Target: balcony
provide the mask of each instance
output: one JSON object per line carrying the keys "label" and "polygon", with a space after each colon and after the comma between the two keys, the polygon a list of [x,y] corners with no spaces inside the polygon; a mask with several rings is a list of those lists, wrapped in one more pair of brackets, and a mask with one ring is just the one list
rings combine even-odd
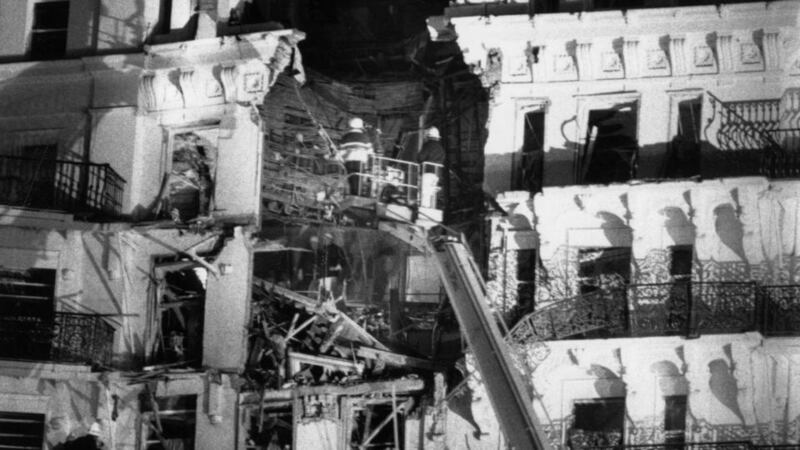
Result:
{"label": "balcony", "polygon": [[7,205],[31,208],[57,210],[81,215],[114,217],[121,213],[122,197],[125,181],[107,164],[97,164],[73,161],[6,156],[0,156],[0,203]]}
{"label": "balcony", "polygon": [[99,316],[86,314],[58,312],[49,317],[41,316],[14,316],[0,317],[0,358],[58,362],[110,366],[114,329]]}
{"label": "balcony", "polygon": [[739,333],[756,330],[767,336],[800,335],[800,285],[762,286],[754,282],[705,282],[677,281],[672,283],[636,284],[615,288],[604,289],[554,302],[523,317],[509,332],[509,340],[517,344],[530,343],[540,340],[554,340],[572,338],[636,337],[680,335],[691,337],[706,334]]}
{"label": "balcony", "polygon": [[726,442],[705,442],[683,443],[675,443],[628,445],[624,444],[611,446],[588,446],[576,447],[582,450],[796,450],[800,449],[800,445],[794,444],[773,445],[769,444],[757,444],[747,441],[730,441]]}

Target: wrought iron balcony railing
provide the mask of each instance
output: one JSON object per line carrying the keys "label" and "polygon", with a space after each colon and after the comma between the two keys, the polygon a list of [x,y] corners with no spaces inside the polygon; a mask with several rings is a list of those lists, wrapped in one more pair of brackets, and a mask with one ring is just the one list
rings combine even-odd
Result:
{"label": "wrought iron balcony railing", "polygon": [[636,445],[596,446],[589,446],[577,447],[583,450],[800,450],[800,445],[796,444],[773,445],[769,444],[755,444],[749,441],[730,441],[726,442],[705,442],[683,443],[646,444]]}
{"label": "wrought iron balcony railing", "polygon": [[99,316],[86,314],[58,312],[50,316],[12,316],[0,317],[0,358],[72,363],[110,365],[111,358],[114,329]]}
{"label": "wrought iron balcony railing", "polygon": [[631,336],[666,335],[675,334],[688,335],[741,332],[755,330],[757,326],[757,284],[752,282],[701,282],[680,281],[671,283],[629,285],[627,289],[630,315],[629,330]]}
{"label": "wrought iron balcony railing", "polygon": [[602,289],[586,294],[580,295],[552,303],[529,314],[521,319],[509,332],[509,342],[527,342],[533,337],[544,340],[556,340],[591,333],[601,333],[606,337],[625,335],[627,327],[627,313],[625,291],[621,289]]}
{"label": "wrought iron balcony railing", "polygon": [[764,334],[769,336],[792,335],[800,335],[800,285],[775,285],[761,287],[763,311],[763,318],[762,329]]}
{"label": "wrought iron balcony railing", "polygon": [[762,286],[755,282],[695,282],[686,280],[669,283],[637,284],[604,289],[558,301],[539,308],[521,319],[508,333],[508,342],[519,345],[546,340],[586,337],[637,337],[674,335],[693,336],[704,334],[739,333],[749,331],[759,331],[768,336],[800,335],[800,285]]}
{"label": "wrought iron balcony railing", "polygon": [[120,214],[125,180],[121,177],[107,164],[97,164],[73,161],[6,156],[0,156],[0,203],[13,206],[59,210],[74,213],[101,214],[113,216]]}

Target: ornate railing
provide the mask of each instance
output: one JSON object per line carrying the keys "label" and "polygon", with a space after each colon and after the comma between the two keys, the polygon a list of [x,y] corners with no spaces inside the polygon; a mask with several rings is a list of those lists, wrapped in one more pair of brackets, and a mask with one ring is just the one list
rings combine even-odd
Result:
{"label": "ornate railing", "polygon": [[800,285],[762,286],[755,282],[695,282],[686,280],[669,283],[633,284],[618,288],[609,288],[555,302],[539,308],[522,318],[508,333],[506,341],[515,346],[528,346],[543,341],[589,336],[594,337],[650,336],[674,335],[691,336],[706,334],[737,333],[757,330],[768,336],[800,335]]}
{"label": "ornate railing", "polygon": [[774,99],[751,101],[724,102],[709,92],[707,92],[712,107],[710,123],[718,122],[715,134],[719,152],[707,152],[703,156],[703,175],[707,177],[722,176],[761,175],[774,178],[800,177],[800,155],[796,155],[800,147],[800,129],[780,129],[780,99]]}
{"label": "ornate railing", "polygon": [[761,289],[762,294],[763,316],[763,323],[762,327],[764,334],[773,336],[786,335],[796,335],[800,334],[800,285],[784,285],[782,286],[763,286]]}
{"label": "ornate railing", "polygon": [[107,215],[117,215],[121,213],[122,197],[125,181],[107,164],[97,164],[73,161],[4,156],[0,156],[0,204],[35,208],[60,210],[75,213],[101,213]]}
{"label": "ornate railing", "polygon": [[550,304],[522,318],[509,332],[508,341],[520,343],[529,341],[533,335],[539,339],[554,340],[592,333],[599,333],[606,337],[624,335],[627,327],[627,312],[625,294],[624,289],[602,289],[590,293],[576,296]]}
{"label": "ornate railing", "polygon": [[0,358],[91,364],[110,365],[111,359],[114,329],[98,315],[58,312],[50,316],[22,316],[0,317]]}
{"label": "ornate railing", "polygon": [[757,329],[757,285],[752,282],[698,282],[680,281],[671,283],[628,285],[628,293],[630,316],[630,333],[635,336],[680,334],[687,335],[741,332]]}
{"label": "ornate railing", "polygon": [[651,444],[633,445],[597,446],[589,446],[579,447],[580,449],[591,450],[609,450],[613,449],[618,450],[785,450],[800,450],[800,445],[794,444],[777,445],[763,444],[757,444],[747,441],[731,441],[727,442],[708,442]]}

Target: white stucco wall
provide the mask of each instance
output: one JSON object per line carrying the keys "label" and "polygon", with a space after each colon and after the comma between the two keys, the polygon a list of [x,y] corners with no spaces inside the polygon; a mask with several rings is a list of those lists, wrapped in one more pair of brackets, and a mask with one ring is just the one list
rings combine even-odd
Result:
{"label": "white stucco wall", "polygon": [[[576,155],[585,143],[588,111],[635,101],[639,155],[637,177],[644,178],[659,177],[668,143],[676,133],[676,101],[700,96],[703,100],[702,125],[703,152],[713,152],[720,144],[716,138],[717,123],[708,123],[714,111],[706,90],[724,101],[779,99],[793,86],[800,70],[797,40],[799,8],[795,1],[712,6],[548,14],[486,16],[480,13],[462,16],[457,7],[448,12],[466,62],[482,71],[489,69],[489,52],[500,51],[502,68],[490,78],[499,82],[493,89],[485,154],[485,188],[496,194],[510,189],[512,156],[522,148],[524,112],[540,109],[545,111],[544,147],[545,151],[544,186],[572,184],[576,181],[574,167]],[[795,116],[790,102],[782,102],[780,116]]]}
{"label": "white stucco wall", "polygon": [[[663,443],[664,396],[687,395],[686,442],[699,442],[748,440],[763,444],[800,443],[800,396],[791,386],[796,385],[800,366],[800,345],[794,340],[773,339],[766,341],[758,334],[706,336],[693,340],[671,337],[636,339],[550,341],[546,344],[550,353],[538,366],[531,380],[540,398],[531,402],[552,443],[560,448],[565,444],[575,401],[625,396],[625,442],[631,444]],[[482,385],[477,381],[470,381],[473,421],[466,420],[451,407],[448,413],[447,434],[452,448],[495,448],[501,434]],[[476,427],[480,427],[480,440]]]}

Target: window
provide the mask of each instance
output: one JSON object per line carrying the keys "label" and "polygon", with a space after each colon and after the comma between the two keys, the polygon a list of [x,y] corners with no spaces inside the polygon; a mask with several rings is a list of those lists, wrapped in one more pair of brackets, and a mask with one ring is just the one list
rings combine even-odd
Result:
{"label": "window", "polygon": [[540,192],[542,187],[544,152],[544,133],[545,113],[542,109],[525,113],[523,127],[523,145],[520,153],[514,156],[513,185],[511,190],[526,190],[530,192]]}
{"label": "window", "polygon": [[50,357],[52,334],[52,326],[55,309],[54,296],[56,271],[52,269],[32,269],[24,270],[2,269],[0,273],[0,356],[6,358],[46,360]]}
{"label": "window", "polygon": [[164,212],[173,219],[184,221],[210,214],[214,185],[214,176],[216,172],[218,128],[206,128],[177,133],[172,136],[172,151],[171,170],[169,176],[169,191],[168,206]]}
{"label": "window", "polygon": [[675,135],[669,145],[669,151],[666,163],[665,176],[669,178],[684,178],[700,174],[700,146],[701,112],[702,105],[700,97],[677,101],[677,119]]}
{"label": "window", "polygon": [[517,278],[518,304],[523,307],[532,307],[534,302],[535,286],[536,254],[536,249],[525,249],[517,251]]}
{"label": "window", "polygon": [[145,415],[145,450],[166,450],[171,449],[194,450],[194,444],[197,395],[182,395],[156,398],[150,396],[142,399],[142,411]]}
{"label": "window", "polygon": [[610,288],[621,287],[630,281],[631,247],[610,247],[608,248],[588,248],[580,249],[578,257],[579,263],[579,282],[581,295],[603,288]]}
{"label": "window", "polygon": [[159,281],[158,294],[158,312],[159,324],[152,354],[158,363],[199,365],[202,358],[202,351],[204,308],[206,289],[207,269],[191,261],[177,261],[171,262],[161,261],[156,270],[156,277]]}
{"label": "window", "polygon": [[665,414],[664,418],[665,432],[665,443],[670,444],[683,444],[685,441],[685,433],[687,406],[687,396],[683,395],[678,395],[674,396],[669,396],[665,397]]}
{"label": "window", "polygon": [[624,182],[634,178],[638,151],[637,132],[636,103],[619,104],[609,109],[597,109],[589,111],[587,134],[579,165],[581,170],[579,181],[589,184],[597,183],[604,184],[615,182]]}
{"label": "window", "polygon": [[670,257],[670,275],[675,280],[687,280],[691,278],[693,254],[693,246],[688,245],[687,245],[669,247]]}
{"label": "window", "polygon": [[66,51],[69,5],[69,1],[53,1],[51,2],[41,2],[34,4],[30,51],[31,59],[56,59],[64,56]]}
{"label": "window", "polygon": [[45,414],[20,413],[14,412],[0,412],[0,435],[3,449],[14,450],[42,449],[44,440],[44,426]]}
{"label": "window", "polygon": [[606,398],[576,401],[573,408],[574,422],[568,433],[568,443],[571,450],[594,447],[621,446],[623,442],[625,407],[625,398]]}

